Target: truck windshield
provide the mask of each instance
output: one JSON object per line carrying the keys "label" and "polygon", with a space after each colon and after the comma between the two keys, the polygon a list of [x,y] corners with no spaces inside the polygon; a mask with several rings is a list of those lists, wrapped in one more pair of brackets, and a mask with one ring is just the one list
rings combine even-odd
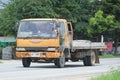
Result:
{"label": "truck windshield", "polygon": [[48,20],[44,21],[38,20],[35,20],[31,21],[24,21],[20,22],[19,29],[18,28],[18,33],[17,37],[23,37],[24,38],[29,37],[27,38],[31,37],[35,38],[34,37],[46,38],[50,38],[51,37],[52,38],[57,37],[57,30],[56,26],[55,21],[50,21]]}

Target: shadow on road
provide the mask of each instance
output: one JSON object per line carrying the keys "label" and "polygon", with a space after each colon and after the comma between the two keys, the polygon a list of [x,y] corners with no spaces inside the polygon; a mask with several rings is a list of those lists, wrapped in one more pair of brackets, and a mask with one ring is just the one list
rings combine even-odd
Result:
{"label": "shadow on road", "polygon": [[[38,66],[40,65],[34,66],[31,65],[31,66],[27,68],[49,68],[47,69],[56,68],[54,69],[59,68],[54,65],[42,65]],[[80,67],[84,67],[84,65],[80,65],[76,64],[72,65],[74,64],[69,65],[71,64],[66,64],[64,68],[71,68]],[[25,67],[21,67],[19,68],[23,68]]]}
{"label": "shadow on road", "polygon": [[[59,68],[54,65],[47,65],[45,66],[32,66],[28,68]],[[70,68],[79,67],[83,67],[83,65],[74,65],[70,64],[72,65],[65,65],[64,69],[65,68]]]}

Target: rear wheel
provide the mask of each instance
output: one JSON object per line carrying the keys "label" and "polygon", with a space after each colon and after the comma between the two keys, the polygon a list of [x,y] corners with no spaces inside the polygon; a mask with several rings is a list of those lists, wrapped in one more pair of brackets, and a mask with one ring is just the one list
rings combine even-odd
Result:
{"label": "rear wheel", "polygon": [[63,68],[65,64],[65,55],[63,54],[62,56],[54,61],[54,64],[59,68]]}
{"label": "rear wheel", "polygon": [[96,60],[95,52],[91,50],[87,52],[91,53],[90,54],[89,56],[85,56],[83,60],[84,65],[87,66],[91,66],[95,64],[95,58]]}
{"label": "rear wheel", "polygon": [[22,58],[22,61],[23,67],[30,67],[31,62],[31,58]]}

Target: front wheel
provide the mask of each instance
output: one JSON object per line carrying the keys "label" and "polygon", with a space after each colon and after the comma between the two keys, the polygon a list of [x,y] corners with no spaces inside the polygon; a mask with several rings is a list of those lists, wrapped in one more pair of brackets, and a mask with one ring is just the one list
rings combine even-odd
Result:
{"label": "front wheel", "polygon": [[23,67],[30,67],[31,62],[31,58],[22,58],[22,61]]}
{"label": "front wheel", "polygon": [[54,61],[54,64],[59,68],[63,68],[65,64],[65,55],[63,54],[62,56]]}

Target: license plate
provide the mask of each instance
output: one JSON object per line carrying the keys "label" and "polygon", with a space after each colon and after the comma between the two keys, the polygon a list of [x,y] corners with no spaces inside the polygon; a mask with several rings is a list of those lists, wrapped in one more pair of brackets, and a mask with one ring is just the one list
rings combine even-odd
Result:
{"label": "license plate", "polygon": [[32,52],[31,55],[31,57],[40,57],[40,53],[38,52]]}

